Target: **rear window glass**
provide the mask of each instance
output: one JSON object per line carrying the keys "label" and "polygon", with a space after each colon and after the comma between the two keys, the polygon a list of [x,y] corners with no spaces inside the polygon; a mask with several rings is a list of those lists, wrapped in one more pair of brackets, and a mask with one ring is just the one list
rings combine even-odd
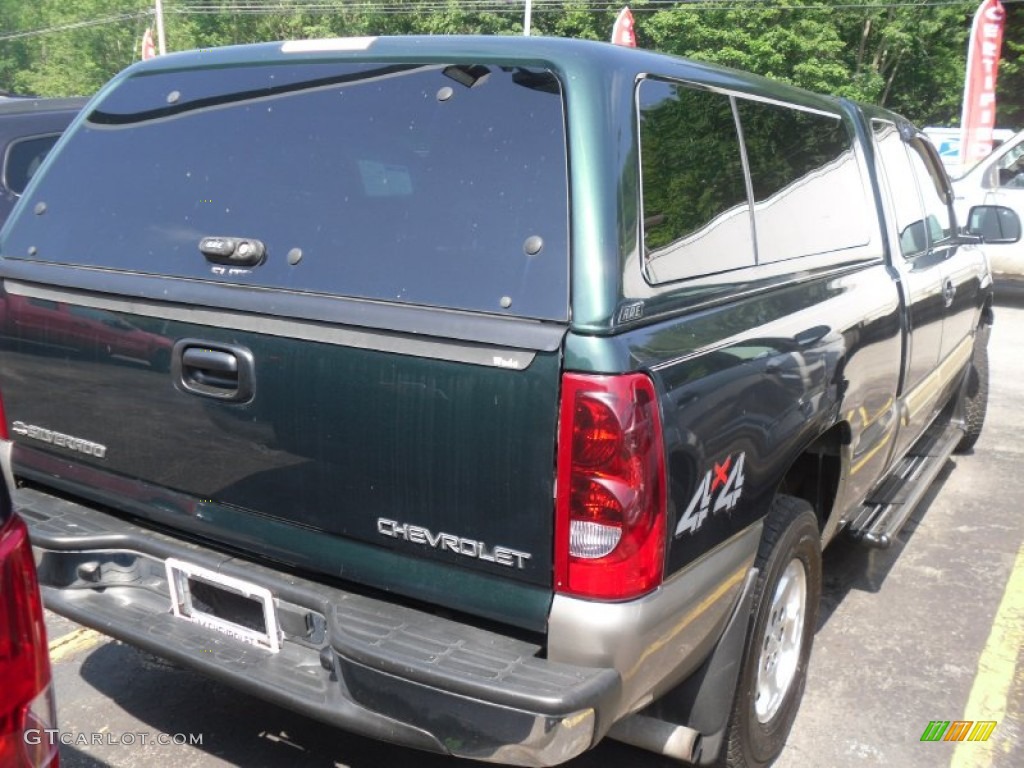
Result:
{"label": "rear window glass", "polygon": [[[564,119],[560,83],[549,71],[512,66],[333,63],[284,64],[139,75],[123,83],[94,108],[40,182],[2,246],[4,256],[547,319],[565,319],[568,312],[568,210]],[[266,248],[265,262],[253,268],[213,265],[198,249],[204,238],[258,239]]]}

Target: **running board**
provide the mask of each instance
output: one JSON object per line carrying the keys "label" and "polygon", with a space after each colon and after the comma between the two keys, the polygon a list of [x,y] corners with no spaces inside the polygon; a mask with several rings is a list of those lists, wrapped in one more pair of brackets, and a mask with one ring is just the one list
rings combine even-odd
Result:
{"label": "running board", "polygon": [[903,459],[893,469],[859,509],[855,511],[847,527],[848,533],[870,547],[890,548],[895,538],[926,493],[964,435],[961,425],[954,423],[941,426],[933,425]]}

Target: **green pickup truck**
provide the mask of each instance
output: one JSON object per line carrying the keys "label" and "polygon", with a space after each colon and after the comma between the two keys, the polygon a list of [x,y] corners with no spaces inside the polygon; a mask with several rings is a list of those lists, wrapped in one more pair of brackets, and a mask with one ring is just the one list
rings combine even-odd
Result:
{"label": "green pickup truck", "polygon": [[[842,534],[887,547],[954,448],[970,450],[984,421],[992,285],[980,232],[1020,239],[1020,221],[1007,208],[977,207],[958,223],[948,179],[926,137],[896,114],[682,59],[592,42],[529,38],[412,37],[309,40],[175,54],[131,66],[94,97],[48,157],[0,235],[0,392],[11,439],[0,444],[3,469],[31,531],[45,603],[55,612],[335,726],[423,750],[519,766],[559,765],[610,736],[690,763],[765,766],[781,752],[802,694],[821,590],[821,548]],[[126,355],[75,325],[71,308],[166,341],[168,360]]]}

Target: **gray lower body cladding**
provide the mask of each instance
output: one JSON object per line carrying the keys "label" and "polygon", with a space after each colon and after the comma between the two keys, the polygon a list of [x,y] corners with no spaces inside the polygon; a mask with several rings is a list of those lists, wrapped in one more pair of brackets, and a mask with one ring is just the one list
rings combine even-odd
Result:
{"label": "gray lower body cladding", "polygon": [[[14,503],[30,526],[45,602],[53,611],[295,711],[366,736],[424,750],[516,765],[537,766],[559,764],[592,747],[617,720],[638,711],[687,677],[712,653],[733,610],[760,534],[757,524],[674,576],[655,592],[627,603],[597,603],[557,596],[552,606],[545,645],[346,589],[297,576],[266,561],[260,564],[129,522],[108,513],[31,488],[17,490]],[[172,615],[165,564],[169,557],[270,590],[280,628],[280,652],[274,653]]]}
{"label": "gray lower body cladding", "polygon": [[[28,488],[16,492],[16,505],[31,528],[44,601],[55,612],[269,700],[328,723],[370,737],[428,751],[520,765],[555,765],[591,747],[597,736],[599,713],[613,710],[620,694],[620,677],[614,669],[575,666],[539,658],[539,645],[307,580],[133,525],[108,514]],[[164,563],[169,556],[268,588],[273,594],[282,634],[281,651],[274,653],[172,616]]]}

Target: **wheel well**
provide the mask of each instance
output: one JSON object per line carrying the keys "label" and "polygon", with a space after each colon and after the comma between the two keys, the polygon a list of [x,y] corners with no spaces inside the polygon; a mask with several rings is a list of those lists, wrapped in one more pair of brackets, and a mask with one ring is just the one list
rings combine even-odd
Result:
{"label": "wheel well", "polygon": [[847,423],[838,423],[820,436],[799,455],[780,482],[778,492],[803,499],[811,505],[818,520],[819,529],[823,529],[834,506],[841,476],[841,447],[849,443],[850,431]]}

